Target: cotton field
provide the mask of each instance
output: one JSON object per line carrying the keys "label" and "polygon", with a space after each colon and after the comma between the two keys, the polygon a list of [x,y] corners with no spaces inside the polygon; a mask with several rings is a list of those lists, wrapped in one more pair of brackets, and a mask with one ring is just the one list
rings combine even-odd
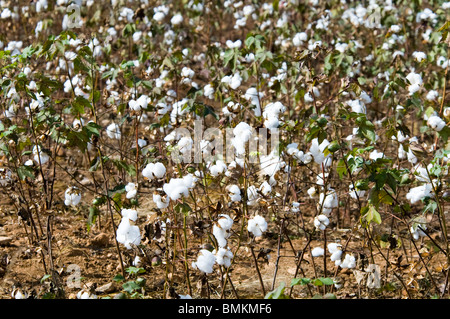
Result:
{"label": "cotton field", "polygon": [[445,299],[449,298],[450,248],[448,232],[450,144],[449,49],[450,1],[249,0],[206,1],[202,0],[57,0],[1,1],[0,11],[0,299]]}

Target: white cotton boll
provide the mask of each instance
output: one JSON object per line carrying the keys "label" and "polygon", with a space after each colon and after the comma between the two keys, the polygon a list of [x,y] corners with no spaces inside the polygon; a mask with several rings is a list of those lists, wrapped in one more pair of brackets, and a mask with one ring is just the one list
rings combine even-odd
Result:
{"label": "white cotton boll", "polygon": [[314,224],[315,228],[322,231],[326,229],[326,228],[329,224],[329,220],[327,216],[322,214],[317,216],[314,219]]}
{"label": "white cotton boll", "polygon": [[203,92],[204,96],[208,98],[209,99],[214,99],[214,87],[213,89],[212,85],[208,84],[203,88]]}
{"label": "white cotton boll", "polygon": [[70,206],[74,207],[78,205],[81,200],[81,194],[80,190],[75,187],[69,187],[65,192],[65,200],[64,202],[66,206]]}
{"label": "white cotton boll", "polygon": [[343,253],[342,251],[338,249],[339,250],[337,250],[331,254],[330,259],[332,261],[337,262],[335,261],[340,261],[341,259],[342,253]]}
{"label": "white cotton boll", "polygon": [[319,146],[318,139],[316,138],[312,140],[311,146],[309,150],[313,157],[315,162],[320,165],[325,161],[329,164],[327,160],[330,156],[325,157],[323,152],[325,148],[331,143],[327,140],[325,138]]}
{"label": "white cotton boll", "polygon": [[297,47],[301,46],[306,40],[307,42],[307,34],[304,32],[300,32],[295,34],[292,40],[293,45]]}
{"label": "white cotton boll", "polygon": [[213,229],[212,232],[216,240],[219,247],[225,247],[227,244],[227,239],[228,235],[226,231],[217,225],[213,225]]}
{"label": "white cotton boll", "polygon": [[352,111],[352,112],[366,114],[366,108],[364,104],[361,100],[352,100],[347,102],[347,104],[351,107]]}
{"label": "white cotton boll", "polygon": [[319,257],[324,255],[324,249],[320,247],[316,247],[311,250],[312,257]]}
{"label": "white cotton boll", "polygon": [[213,267],[216,261],[216,259],[215,255],[211,252],[205,249],[201,249],[198,256],[197,261],[192,263],[192,265],[194,269],[198,269],[203,272],[207,274],[209,274],[213,272]]}
{"label": "white cotton boll", "polygon": [[222,218],[219,218],[218,223],[221,228],[227,231],[231,229],[233,224],[233,220],[229,215],[223,214],[221,214],[218,216]]}
{"label": "white cotton boll", "polygon": [[41,150],[41,148],[39,145],[35,145],[33,148],[32,152],[34,156],[34,161],[39,164],[39,163],[42,165],[46,164],[49,161],[50,157],[49,158],[48,154]]}
{"label": "white cotton boll", "polygon": [[114,139],[120,139],[121,137],[121,133],[120,128],[116,123],[112,123],[106,127],[106,132],[109,138]]}
{"label": "white cotton boll", "polygon": [[118,242],[124,245],[127,249],[131,249],[132,248],[131,244],[138,245],[139,245],[141,240],[140,231],[138,226],[132,225],[130,223],[130,219],[126,217],[124,217],[119,225],[116,232],[116,238]]}
{"label": "white cotton boll", "polygon": [[422,60],[426,59],[427,55],[424,52],[416,51],[412,53],[413,58],[418,62],[420,63]]}
{"label": "white cotton boll", "polygon": [[365,191],[363,190],[357,190],[355,191],[353,187],[353,184],[350,184],[349,187],[349,193],[351,197],[351,198],[356,199],[360,198],[359,199],[365,195]]}
{"label": "white cotton boll", "polygon": [[329,243],[327,246],[328,250],[330,253],[331,254],[335,253],[336,251],[341,250],[338,248],[343,246],[342,245],[337,243]]}
{"label": "white cotton boll", "polygon": [[346,254],[346,255],[344,259],[340,264],[340,267],[343,268],[355,268],[356,266],[356,260],[354,256],[352,255]]}
{"label": "white cotton boll", "polygon": [[177,14],[173,16],[171,20],[171,24],[175,26],[181,24],[183,20],[183,16],[181,14]]}
{"label": "white cotton boll", "polygon": [[256,237],[262,236],[263,232],[267,231],[268,225],[266,221],[263,216],[257,215],[248,221],[248,223],[247,230],[251,233]]}
{"label": "white cotton boll", "polygon": [[132,263],[134,267],[140,267],[142,265],[141,258],[138,256],[136,256],[133,261],[133,263]]}
{"label": "white cotton boll", "polygon": [[416,73],[413,71],[414,72],[410,72],[406,77],[410,84],[408,88],[409,92],[409,95],[413,95],[415,92],[419,91],[423,83],[423,81],[421,75]]}
{"label": "white cotton boll", "polygon": [[162,21],[165,17],[165,14],[162,12],[159,11],[157,12],[153,15],[153,19],[158,22]]}
{"label": "white cotton boll", "polygon": [[427,197],[433,197],[432,193],[433,189],[431,184],[425,184],[420,186],[412,188],[409,191],[406,195],[406,199],[407,199],[413,204]]}
{"label": "white cotton boll", "polygon": [[441,131],[446,125],[445,121],[444,121],[438,116],[430,116],[427,122],[427,125],[436,131]]}
{"label": "white cotton boll", "polygon": [[384,157],[384,153],[380,152],[376,150],[374,150],[369,154],[369,158],[374,161],[380,158],[383,158]]}
{"label": "white cotton boll", "polygon": [[240,48],[242,44],[242,41],[238,39],[239,40],[234,41],[234,42],[230,40],[227,40],[226,42],[226,46],[230,49]]}
{"label": "white cotton boll", "polygon": [[329,214],[332,210],[333,208],[338,207],[339,204],[337,194],[333,189],[329,189],[329,192],[326,197],[323,193],[320,194],[319,199],[319,206],[321,203],[322,207],[322,211],[325,215]]}
{"label": "white cotton boll", "polygon": [[236,202],[240,202],[242,198],[240,189],[238,185],[230,185],[226,188],[229,193],[229,194],[231,201]]}
{"label": "white cotton boll", "polygon": [[222,247],[220,247],[217,252],[214,249],[213,254],[215,254],[217,264],[225,266],[227,268],[231,266],[231,262],[233,258],[233,253],[228,249],[226,249]]}
{"label": "white cotton boll", "polygon": [[138,216],[137,213],[138,212],[134,209],[122,209],[121,213],[123,218],[128,218],[129,220],[136,221]]}
{"label": "white cotton boll", "polygon": [[436,100],[439,96],[439,95],[438,91],[434,90],[431,90],[427,93],[426,98],[428,101],[432,101]]}
{"label": "white cotton boll", "polygon": [[230,85],[229,83],[231,89],[235,90],[241,85],[242,79],[242,78],[238,72],[234,74],[230,81]]}
{"label": "white cotton boll", "polygon": [[271,188],[270,184],[265,181],[263,184],[262,183],[259,189],[261,193],[265,196],[267,196],[272,190],[272,186]]}
{"label": "white cotton boll", "polygon": [[127,192],[126,197],[128,199],[130,199],[136,197],[137,193],[137,185],[135,183],[129,182],[125,187],[125,191]]}
{"label": "white cotton boll", "polygon": [[166,172],[166,168],[165,167],[162,163],[158,162],[154,164],[153,169],[153,173],[155,177],[159,179],[163,178]]}
{"label": "white cotton boll", "polygon": [[311,187],[307,190],[307,192],[310,197],[310,198],[314,198],[317,194],[317,191],[315,187],[313,186]]}
{"label": "white cotton boll", "polygon": [[158,209],[163,209],[167,208],[170,202],[169,198],[167,198],[163,200],[162,196],[158,194],[153,194],[153,202],[156,204]]}
{"label": "white cotton boll", "polygon": [[223,161],[219,160],[217,160],[215,165],[212,165],[209,167],[210,173],[213,177],[216,177],[220,175],[225,173],[227,170],[227,166]]}

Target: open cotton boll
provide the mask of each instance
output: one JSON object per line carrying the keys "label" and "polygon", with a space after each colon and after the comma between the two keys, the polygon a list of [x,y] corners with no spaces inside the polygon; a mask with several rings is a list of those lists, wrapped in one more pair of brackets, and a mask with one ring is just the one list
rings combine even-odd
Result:
{"label": "open cotton boll", "polygon": [[170,202],[169,198],[163,199],[163,197],[161,195],[157,194],[153,194],[153,201],[157,206],[158,209],[162,209],[167,208]]}
{"label": "open cotton boll", "polygon": [[189,189],[194,188],[196,179],[192,174],[188,174],[182,178],[173,178],[167,183],[163,185],[164,192],[168,195],[170,199],[175,201],[183,197],[189,196]]}
{"label": "open cotton boll", "polygon": [[327,216],[323,214],[319,215],[314,218],[314,224],[315,228],[322,231],[326,229],[326,228],[329,224],[329,220]]}
{"label": "open cotton boll", "polygon": [[136,197],[137,193],[137,185],[135,183],[129,182],[125,187],[125,191],[127,192],[126,197],[128,199],[130,199]]}
{"label": "open cotton boll", "polygon": [[183,20],[183,16],[182,15],[178,13],[179,14],[174,15],[171,19],[171,24],[175,26],[181,24]]}
{"label": "open cotton boll", "polygon": [[413,204],[427,197],[433,197],[433,192],[432,194],[433,189],[431,184],[428,183],[417,187],[411,188],[407,194],[406,195],[406,199],[407,199]]}
{"label": "open cotton boll", "polygon": [[128,218],[129,220],[136,221],[137,219],[137,211],[134,209],[122,209],[121,213],[123,218]]}
{"label": "open cotton boll", "polygon": [[231,142],[235,149],[237,155],[241,155],[245,154],[245,145],[249,140],[253,133],[253,128],[248,124],[244,122],[240,122],[233,130],[234,137]]}
{"label": "open cotton boll", "polygon": [[419,91],[423,83],[423,81],[421,75],[416,73],[413,71],[414,72],[410,72],[406,77],[406,78],[410,84],[408,88],[409,94],[409,95],[413,95],[415,92]]}
{"label": "open cotton boll", "polygon": [[216,259],[215,255],[211,252],[205,249],[201,249],[198,256],[197,261],[192,263],[192,267],[195,269],[198,269],[203,272],[207,274],[209,274],[213,272],[213,267],[216,261]]}
{"label": "open cotton boll", "polygon": [[142,173],[142,175],[150,180],[163,178],[166,172],[166,168],[165,167],[162,163],[158,162],[156,163],[151,163],[147,164]]}
{"label": "open cotton boll", "polygon": [[214,223],[212,232],[216,240],[219,247],[225,247],[227,244],[227,239],[229,234],[228,234],[226,230],[223,229],[219,226],[215,224]]}
{"label": "open cotton boll", "polygon": [[235,90],[240,86],[242,82],[242,78],[238,71],[232,77],[229,84],[231,89]]}
{"label": "open cotton boll", "polygon": [[356,100],[352,100],[347,102],[347,104],[351,107],[352,111],[353,112],[357,113],[361,113],[366,114],[366,107],[362,101],[358,99]]}
{"label": "open cotton boll", "polygon": [[230,193],[229,194],[231,201],[236,202],[240,202],[242,198],[240,189],[238,185],[233,185],[235,184],[227,186],[226,190]]}
{"label": "open cotton boll", "polygon": [[426,59],[427,55],[424,52],[416,51],[412,53],[413,58],[418,62],[420,62],[425,59]]}
{"label": "open cotton boll", "polygon": [[261,112],[260,99],[265,96],[263,92],[258,92],[258,91],[256,88],[252,87],[248,88],[244,96],[245,99],[250,101],[252,105],[254,105],[255,106],[254,111],[255,116],[259,117],[260,115],[261,117]]}
{"label": "open cotton boll", "polygon": [[312,257],[319,257],[324,255],[324,249],[320,247],[316,247],[311,250]]}
{"label": "open cotton boll", "polygon": [[301,46],[305,41],[307,41],[308,36],[307,35],[305,32],[300,32],[295,34],[292,40],[293,45],[297,47]]}
{"label": "open cotton boll", "polygon": [[248,221],[248,223],[247,230],[251,233],[256,237],[262,236],[263,232],[267,231],[268,225],[266,221],[263,216],[257,215]]}
{"label": "open cotton boll", "polygon": [[225,266],[227,268],[231,266],[231,262],[233,258],[233,253],[228,249],[221,247],[220,247],[216,253],[216,250],[213,251],[213,254],[215,254],[217,264]]}
{"label": "open cotton boll", "polygon": [[217,159],[216,164],[210,166],[209,169],[212,176],[215,177],[219,176],[220,174],[224,174],[227,170],[227,166],[222,160],[218,160]]}
{"label": "open cotton boll", "polygon": [[131,244],[138,245],[140,244],[141,238],[140,231],[138,226],[132,225],[130,224],[130,220],[128,217],[124,217],[119,225],[116,232],[116,238],[118,242],[124,245],[127,249],[131,249],[132,248]]}
{"label": "open cotton boll", "polygon": [[332,254],[337,251],[341,249],[338,247],[342,247],[342,245],[337,243],[329,243],[327,246],[329,252]]}
{"label": "open cotton boll", "polygon": [[65,200],[64,202],[66,206],[70,206],[74,207],[78,205],[81,199],[81,193],[79,189],[75,187],[69,187],[65,192]]}
{"label": "open cotton boll", "polygon": [[33,148],[32,152],[34,156],[34,161],[43,165],[47,163],[48,162],[50,158],[48,154],[43,151],[42,151],[40,146],[39,145],[35,145]]}
{"label": "open cotton boll", "polygon": [[354,256],[347,253],[344,259],[340,264],[339,266],[342,268],[355,268],[356,266],[356,260]]}
{"label": "open cotton boll", "polygon": [[272,189],[271,185],[266,181],[264,181],[261,185],[259,189],[260,192],[265,196],[266,196],[271,193]]}
{"label": "open cotton boll", "polygon": [[330,143],[327,139],[324,139],[320,145],[319,146],[318,139],[319,138],[316,138],[312,140],[311,146],[309,150],[313,157],[315,162],[320,165],[321,165],[323,162],[325,166],[327,166],[331,164],[331,160],[329,161],[327,160],[331,157],[328,154],[326,158],[323,152]]}
{"label": "open cotton boll", "polygon": [[112,139],[119,139],[121,138],[121,134],[120,127],[115,123],[111,123],[111,124],[107,126],[106,131],[108,137]]}
{"label": "open cotton boll", "polygon": [[242,44],[242,41],[239,39],[235,41],[234,42],[230,40],[228,40],[226,41],[226,45],[229,49],[240,48]]}
{"label": "open cotton boll", "polygon": [[436,131],[441,131],[446,125],[445,121],[442,120],[439,116],[433,115],[429,117],[427,121],[427,125]]}
{"label": "open cotton boll", "polygon": [[329,216],[333,208],[338,207],[339,204],[337,194],[334,189],[329,188],[327,195],[325,197],[324,193],[321,193],[319,197],[319,205],[322,205],[322,214]]}

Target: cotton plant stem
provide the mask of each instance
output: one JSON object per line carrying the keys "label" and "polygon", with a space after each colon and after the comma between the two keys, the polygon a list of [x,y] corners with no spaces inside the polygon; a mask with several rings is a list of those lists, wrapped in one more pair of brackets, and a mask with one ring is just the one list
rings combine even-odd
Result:
{"label": "cotton plant stem", "polygon": [[120,264],[123,277],[124,277],[125,279],[126,275],[123,262],[119,244],[117,240],[116,231],[116,227],[115,225],[113,211],[111,205],[111,199],[108,193],[109,191],[109,184],[107,179],[103,162],[103,157],[100,149],[99,147],[97,148],[100,161],[101,165],[101,169],[104,182],[104,192],[107,199],[107,206],[110,216],[111,224],[112,228],[113,236],[115,240],[116,249],[118,254]]}
{"label": "cotton plant stem", "polygon": [[279,265],[279,261],[281,257],[280,254],[281,244],[281,240],[283,232],[284,224],[285,220],[284,217],[281,221],[280,229],[278,238],[277,251],[277,256],[273,278],[272,286],[271,290],[274,290],[275,288],[276,279]]}
{"label": "cotton plant stem", "polygon": [[250,246],[251,253],[254,261],[257,274],[260,282],[262,295],[263,295],[263,299],[265,297],[266,293],[263,280],[259,269],[258,262],[256,256],[254,252],[254,250],[253,246]]}

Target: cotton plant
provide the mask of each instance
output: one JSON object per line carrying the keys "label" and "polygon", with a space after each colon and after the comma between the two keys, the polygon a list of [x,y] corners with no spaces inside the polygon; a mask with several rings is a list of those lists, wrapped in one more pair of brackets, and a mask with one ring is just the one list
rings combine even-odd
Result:
{"label": "cotton plant", "polygon": [[136,222],[138,217],[137,211],[133,209],[122,209],[121,213],[122,217],[121,221],[116,231],[116,236],[117,242],[121,243],[128,249],[132,249],[132,245],[139,245],[141,241],[141,236],[140,232],[139,227],[130,223],[130,222]]}
{"label": "cotton plant", "polygon": [[214,264],[216,263],[216,257],[214,253],[209,251],[205,249],[201,249],[199,252],[198,256],[196,261],[192,263],[192,268],[197,269],[206,274],[211,274],[213,271]]}
{"label": "cotton plant", "polygon": [[260,237],[267,230],[268,226],[267,222],[263,217],[259,215],[255,215],[255,216],[248,220],[247,226],[247,230],[255,237]]}
{"label": "cotton plant", "polygon": [[65,197],[64,204],[67,206],[75,207],[80,203],[81,199],[81,190],[76,187],[72,186],[72,187],[67,188],[65,192]]}

